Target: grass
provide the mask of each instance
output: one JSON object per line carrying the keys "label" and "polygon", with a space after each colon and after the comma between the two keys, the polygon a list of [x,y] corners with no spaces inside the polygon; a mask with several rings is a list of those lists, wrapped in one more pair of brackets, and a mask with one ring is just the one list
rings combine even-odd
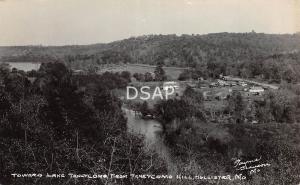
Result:
{"label": "grass", "polygon": [[[103,73],[107,71],[110,72],[117,72],[128,71],[132,74],[137,73],[143,73],[143,74],[147,72],[154,72],[156,66],[147,65],[131,64],[125,64],[121,65],[105,65],[101,66],[100,73]],[[168,78],[168,80],[177,80],[179,76],[184,70],[185,68],[166,67],[162,67],[165,71]]]}

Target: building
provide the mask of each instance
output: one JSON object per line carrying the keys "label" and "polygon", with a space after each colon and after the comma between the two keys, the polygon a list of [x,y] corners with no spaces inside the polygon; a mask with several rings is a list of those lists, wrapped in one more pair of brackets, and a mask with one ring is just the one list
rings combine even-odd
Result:
{"label": "building", "polygon": [[234,81],[229,81],[230,86],[237,86],[237,83]]}
{"label": "building", "polygon": [[232,81],[232,77],[228,76],[222,76],[224,75],[220,76],[220,79],[227,81],[231,81],[230,80]]}
{"label": "building", "polygon": [[163,85],[163,90],[166,91],[167,91],[171,88],[173,88],[175,92],[179,90],[180,87],[178,82],[172,81],[168,81],[170,82],[164,82]]}
{"label": "building", "polygon": [[223,80],[219,80],[218,78],[217,83],[219,86],[229,86],[230,84]]}
{"label": "building", "polygon": [[240,86],[244,87],[248,85],[248,84],[242,81],[240,81],[239,84]]}
{"label": "building", "polygon": [[217,83],[213,82],[209,84],[210,89],[211,88],[216,87],[219,85]]}
{"label": "building", "polygon": [[264,91],[265,90],[261,87],[257,86],[256,87],[252,87],[249,89],[249,93],[253,95],[262,95]]}
{"label": "building", "polygon": [[76,75],[85,75],[87,73],[83,70],[73,70],[73,74]]}

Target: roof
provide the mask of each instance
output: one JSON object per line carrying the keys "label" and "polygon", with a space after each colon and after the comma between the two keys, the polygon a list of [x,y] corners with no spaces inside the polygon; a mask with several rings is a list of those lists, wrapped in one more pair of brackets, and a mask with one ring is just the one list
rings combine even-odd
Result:
{"label": "roof", "polygon": [[170,82],[165,82],[164,81],[163,86],[179,86],[179,83],[178,83],[174,81],[168,81]]}
{"label": "roof", "polygon": [[261,87],[251,87],[249,90],[249,92],[261,92],[265,90]]}
{"label": "roof", "polygon": [[85,72],[82,70],[72,70],[75,72]]}

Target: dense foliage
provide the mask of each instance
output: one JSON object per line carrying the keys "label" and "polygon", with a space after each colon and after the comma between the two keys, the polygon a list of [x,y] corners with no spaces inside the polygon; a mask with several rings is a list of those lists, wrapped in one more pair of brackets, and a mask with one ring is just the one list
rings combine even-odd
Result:
{"label": "dense foliage", "polygon": [[[274,91],[270,91],[260,98],[250,101],[238,92],[234,92],[228,101],[228,105],[223,112],[215,116],[226,123],[219,122],[213,123],[210,117],[205,114],[206,109],[203,105],[203,97],[191,88],[187,88],[181,99],[175,99],[163,101],[156,105],[156,110],[157,116],[161,119],[165,129],[164,134],[165,143],[168,145],[172,152],[174,159],[180,167],[176,173],[189,174],[236,174],[241,173],[245,176],[247,180],[240,182],[212,181],[213,184],[275,184],[292,184],[298,182],[299,178],[297,175],[300,169],[300,165],[296,161],[300,160],[300,152],[299,148],[300,138],[297,134],[300,128],[296,121],[296,116],[300,109],[298,101],[299,96],[286,89]],[[270,163],[270,166],[262,168],[257,172],[251,174],[250,170],[238,171],[233,162],[238,159],[244,161],[253,160],[257,158],[261,159],[258,164]],[[230,120],[225,122],[226,115]],[[254,124],[252,120],[258,120]],[[190,184],[197,184],[197,181]]]}
{"label": "dense foliage", "polygon": [[[1,78],[2,82],[0,92],[0,183],[5,184],[56,184],[61,183],[74,184],[75,180],[68,177],[68,173],[79,174],[105,174],[156,173],[166,171],[163,163],[154,153],[144,153],[142,140],[127,133],[126,120],[121,109],[121,103],[109,90],[123,84],[110,85],[114,80],[119,82],[121,77],[125,82],[129,75],[125,73],[120,75],[108,73],[97,77],[91,76],[91,81],[87,84],[87,77],[73,76],[72,72],[61,63],[48,63],[42,65],[36,75],[35,80],[32,84],[24,73],[16,71],[10,72],[1,68]],[[67,178],[13,178],[13,173],[65,174]],[[76,182],[87,184],[124,183],[130,184],[136,181],[129,178],[115,182],[115,179],[100,179],[96,180],[85,178]]]}

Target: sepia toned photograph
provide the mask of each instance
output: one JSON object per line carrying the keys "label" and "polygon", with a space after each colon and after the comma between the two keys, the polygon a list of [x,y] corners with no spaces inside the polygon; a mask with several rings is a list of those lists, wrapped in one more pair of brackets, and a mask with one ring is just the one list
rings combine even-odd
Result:
{"label": "sepia toned photograph", "polygon": [[300,0],[85,0],[0,0],[0,185],[300,185]]}

